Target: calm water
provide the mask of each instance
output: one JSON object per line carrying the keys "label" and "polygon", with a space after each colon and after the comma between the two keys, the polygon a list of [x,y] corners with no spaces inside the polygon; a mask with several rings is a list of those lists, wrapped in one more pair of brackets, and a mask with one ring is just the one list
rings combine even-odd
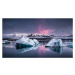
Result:
{"label": "calm water", "polygon": [[32,47],[17,49],[15,46],[15,41],[14,41],[12,42],[11,43],[7,45],[3,44],[3,52],[2,50],[3,54],[3,58],[16,58],[14,57],[19,58],[17,57],[21,58],[19,57],[25,58],[29,58],[27,57],[32,58],[30,57],[35,58],[35,57],[38,58],[72,58],[73,56],[73,48],[66,47],[54,48],[48,47],[50,48],[45,48],[46,41],[45,43],[41,43],[38,45],[34,47]]}

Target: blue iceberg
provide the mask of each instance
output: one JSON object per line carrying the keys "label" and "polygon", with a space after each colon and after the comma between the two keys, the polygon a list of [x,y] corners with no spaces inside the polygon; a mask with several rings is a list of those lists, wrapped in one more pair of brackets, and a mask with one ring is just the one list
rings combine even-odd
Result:
{"label": "blue iceberg", "polygon": [[37,44],[38,44],[38,42],[35,38],[35,40],[30,39],[27,37],[24,37],[20,38],[20,39],[16,41],[16,47],[21,47],[19,48],[24,47],[32,47]]}
{"label": "blue iceberg", "polygon": [[36,45],[40,43],[35,39],[33,39],[33,40]]}
{"label": "blue iceberg", "polygon": [[73,44],[72,43],[70,44],[66,45],[71,48],[73,48]]}
{"label": "blue iceberg", "polygon": [[11,42],[12,41],[4,40],[3,40],[2,44],[10,44]]}
{"label": "blue iceberg", "polygon": [[58,46],[62,46],[62,40],[60,39],[53,39],[49,41],[48,44],[45,45],[45,47],[50,47],[48,46],[52,47],[55,46],[53,47]]}

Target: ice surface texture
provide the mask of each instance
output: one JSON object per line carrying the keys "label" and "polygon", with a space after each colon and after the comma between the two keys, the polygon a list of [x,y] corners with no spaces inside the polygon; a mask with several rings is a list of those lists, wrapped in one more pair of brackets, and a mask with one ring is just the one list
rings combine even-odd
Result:
{"label": "ice surface texture", "polygon": [[52,46],[50,47],[55,46],[62,46],[62,40],[60,39],[53,39],[49,41],[47,45],[46,43],[46,46]]}
{"label": "ice surface texture", "polygon": [[10,41],[6,40],[4,40],[3,39],[2,44],[10,44]]}
{"label": "ice surface texture", "polygon": [[67,45],[68,47],[73,48],[73,43]]}
{"label": "ice surface texture", "polygon": [[39,43],[36,39],[32,39],[34,40],[27,38],[29,37],[22,37],[22,38],[16,41],[16,44],[22,46],[20,47],[29,46],[33,46]]}

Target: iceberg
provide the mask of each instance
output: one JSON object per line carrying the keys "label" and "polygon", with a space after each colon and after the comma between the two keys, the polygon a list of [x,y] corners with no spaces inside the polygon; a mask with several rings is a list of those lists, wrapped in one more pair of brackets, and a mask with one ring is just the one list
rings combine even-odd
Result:
{"label": "iceberg", "polygon": [[6,40],[2,40],[4,41],[1,43],[6,44],[10,44],[10,41]]}
{"label": "iceberg", "polygon": [[40,43],[35,39],[33,39],[33,40],[36,45]]}
{"label": "iceberg", "polygon": [[73,48],[73,44],[72,43],[70,44],[66,45],[71,48]]}
{"label": "iceberg", "polygon": [[12,42],[9,44],[7,44],[1,45],[5,48],[15,48],[14,44]]}
{"label": "iceberg", "polygon": [[31,39],[29,39],[28,42],[29,43],[32,45],[35,45],[34,41]]}
{"label": "iceberg", "polygon": [[62,46],[62,40],[60,39],[52,39],[52,40],[48,42],[49,43],[45,45],[45,47],[49,47],[50,46],[52,47],[55,46],[53,47],[58,46]]}
{"label": "iceberg", "polygon": [[22,44],[30,40],[28,39],[30,38],[24,37],[21,38],[15,42],[18,43],[22,43]]}
{"label": "iceberg", "polygon": [[[38,41],[36,39],[34,40],[30,39],[26,37],[24,37],[20,38],[20,39],[16,41],[16,47],[21,47],[19,48],[24,47],[31,47],[35,45],[37,44]],[[36,44],[35,44],[35,43],[36,43]]]}

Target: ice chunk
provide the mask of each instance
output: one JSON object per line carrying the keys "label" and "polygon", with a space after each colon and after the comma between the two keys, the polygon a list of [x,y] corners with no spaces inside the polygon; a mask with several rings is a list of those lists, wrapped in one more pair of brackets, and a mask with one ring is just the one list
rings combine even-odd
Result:
{"label": "ice chunk", "polygon": [[71,42],[64,42],[63,45],[64,46],[73,48],[73,43]]}
{"label": "ice chunk", "polygon": [[12,42],[9,44],[7,44],[1,45],[5,48],[15,48],[14,44]]}
{"label": "ice chunk", "polygon": [[5,44],[3,43],[7,42],[7,40],[3,40],[2,43]]}
{"label": "ice chunk", "polygon": [[6,44],[10,44],[10,41],[6,40],[2,40],[4,41],[1,43]]}
{"label": "ice chunk", "polygon": [[64,47],[68,46],[66,44],[62,44],[63,48]]}
{"label": "ice chunk", "polygon": [[39,44],[39,42],[35,39],[33,39],[33,40],[35,44]]}
{"label": "ice chunk", "polygon": [[73,48],[73,43],[67,45],[68,47]]}
{"label": "ice chunk", "polygon": [[22,44],[20,43],[24,44],[29,41],[29,38],[25,37],[24,37],[20,38],[20,39],[15,42],[17,43],[19,43]]}
{"label": "ice chunk", "polygon": [[48,46],[52,46],[50,47],[55,46],[62,46],[62,40],[60,39],[52,39],[52,40],[48,42],[49,43],[45,45]]}
{"label": "ice chunk", "polygon": [[28,39],[30,40],[28,41],[31,45],[35,45],[34,41],[32,39]]}
{"label": "ice chunk", "polygon": [[29,47],[33,46],[39,42],[35,39],[35,40],[30,39],[26,37],[22,37],[22,38],[16,41],[16,46],[19,47],[24,47],[29,46]]}

